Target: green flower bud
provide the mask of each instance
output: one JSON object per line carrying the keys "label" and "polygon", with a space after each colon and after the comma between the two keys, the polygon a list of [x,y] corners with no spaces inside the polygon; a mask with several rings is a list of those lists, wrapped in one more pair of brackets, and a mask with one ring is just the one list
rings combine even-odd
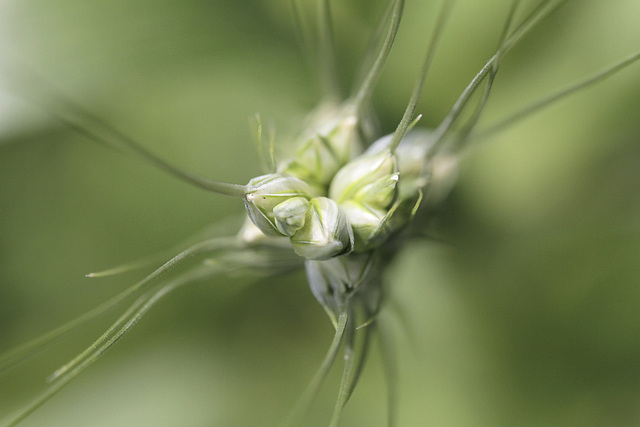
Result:
{"label": "green flower bud", "polygon": [[349,114],[339,119],[328,122],[319,132],[320,135],[325,135],[325,139],[340,164],[343,165],[362,152],[362,145],[358,129],[358,119],[355,115]]}
{"label": "green flower bud", "polygon": [[338,118],[330,119],[320,127],[316,127],[296,150],[294,157],[283,167],[282,172],[300,178],[311,185],[325,190],[338,170],[350,160],[361,152],[361,141],[358,130],[358,121],[355,115],[343,115]]}
{"label": "green flower bud", "polygon": [[324,260],[350,253],[353,249],[354,239],[351,227],[342,209],[331,199],[324,197],[312,198],[305,220],[304,226],[295,233],[290,239],[295,252],[306,259],[315,260]]}
{"label": "green flower bud", "polygon": [[302,197],[293,197],[281,203],[274,207],[273,212],[277,229],[283,234],[288,236],[292,236],[300,229],[304,226],[307,212],[308,212],[310,204],[306,198]]}
{"label": "green flower bud", "polygon": [[389,230],[386,223],[388,214],[387,210],[373,208],[369,205],[352,200],[348,200],[340,205],[352,226],[355,238],[355,250],[358,252],[371,249],[386,237]]}
{"label": "green flower bud", "polygon": [[351,199],[367,203],[375,203],[377,208],[387,208],[395,197],[395,189],[398,178],[395,156],[388,149],[372,155],[363,155],[350,162],[338,171],[331,183],[329,191],[329,196],[340,204]]}
{"label": "green flower bud", "polygon": [[284,234],[277,228],[274,212],[274,208],[278,205],[292,198],[296,198],[300,197],[309,199],[315,194],[309,185],[297,178],[285,174],[275,173],[260,176],[252,179],[247,186],[248,190],[245,196],[245,206],[249,216],[255,225],[264,233],[268,235],[280,235]]}
{"label": "green flower bud", "polygon": [[364,186],[357,191],[353,199],[357,200],[365,204],[382,207],[388,207],[393,201],[396,195],[396,189],[399,179],[399,173],[384,176],[373,182]]}
{"label": "green flower bud", "polygon": [[[433,139],[429,131],[422,129],[414,129],[405,135],[395,151],[397,159],[397,163],[398,169],[402,175],[402,179],[399,183],[398,188],[398,199],[402,201],[416,198],[418,194],[419,189],[424,187],[427,183],[430,170],[429,163],[431,162],[427,158],[427,153],[433,144]],[[365,155],[379,154],[387,150],[394,134],[390,134],[383,137],[374,142],[366,151]]]}
{"label": "green flower bud", "polygon": [[282,172],[299,178],[310,183],[318,188],[326,191],[326,187],[341,165],[338,158],[331,150],[330,146],[322,136],[318,135],[314,135],[308,139],[297,149],[294,157],[282,170]]}
{"label": "green flower bud", "polygon": [[313,294],[330,316],[335,325],[339,315],[349,303],[360,309],[364,309],[366,316],[370,317],[379,311],[382,298],[382,272],[387,263],[384,255],[377,252],[369,252],[361,254],[351,254],[347,257],[322,261],[305,261],[305,268],[309,285]]}

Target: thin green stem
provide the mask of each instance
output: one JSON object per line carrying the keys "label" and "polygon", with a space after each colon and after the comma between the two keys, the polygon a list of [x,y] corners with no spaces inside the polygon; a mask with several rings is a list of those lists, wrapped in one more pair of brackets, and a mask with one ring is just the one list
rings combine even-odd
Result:
{"label": "thin green stem", "polygon": [[382,357],[383,367],[384,374],[387,386],[387,397],[388,401],[387,420],[387,427],[392,427],[396,425],[398,397],[398,380],[397,363],[389,335],[383,331],[379,323],[375,324],[378,340]]}
{"label": "thin green stem", "polygon": [[359,328],[355,327],[356,323],[355,318],[348,326],[344,349],[344,358],[345,362],[338,397],[334,409],[330,427],[337,427],[343,410],[354,390],[363,368],[368,352],[371,334],[371,327]]}
{"label": "thin green stem", "polygon": [[[246,187],[241,185],[215,181],[179,168],[167,162],[144,148],[132,139],[114,127],[75,105],[67,100],[61,109],[52,109],[53,116],[62,123],[79,133],[91,139],[108,147],[122,150],[126,153],[136,156],[168,174],[197,187],[219,194],[240,198],[244,197],[247,191]],[[78,115],[75,119],[69,116],[65,117],[64,112],[70,113],[72,110]],[[90,120],[92,126],[82,124],[82,118]],[[101,129],[105,135],[98,133],[93,129]]]}
{"label": "thin green stem", "polygon": [[542,20],[554,12],[566,3],[569,0],[558,0],[554,1],[550,0],[542,0],[539,4],[522,22],[511,34],[505,41],[501,47],[500,50],[503,54],[507,52],[525,35],[536,25]]}
{"label": "thin green stem", "polygon": [[432,34],[430,40],[426,55],[421,70],[420,75],[414,88],[409,102],[401,120],[394,133],[389,148],[393,153],[408,130],[409,127],[414,120],[415,111],[421,95],[422,90],[436,50],[437,45],[446,21],[455,0],[444,0]]}
{"label": "thin green stem", "polygon": [[340,99],[340,90],[336,67],[336,57],[333,36],[333,29],[329,4],[329,0],[320,0],[318,7],[319,53],[319,62],[320,80],[322,92],[326,99],[330,102],[334,102]]}
{"label": "thin green stem", "polygon": [[216,271],[209,267],[207,268],[201,268],[171,282],[160,286],[158,290],[141,298],[138,308],[135,312],[131,312],[129,319],[115,335],[108,341],[101,346],[92,350],[91,356],[75,366],[64,375],[57,378],[51,385],[48,390],[41,395],[9,421],[6,427],[11,427],[15,426],[51,398],[72,380],[95,362],[110,348],[126,334],[155,303],[172,291],[183,285],[208,277]]}
{"label": "thin green stem", "polygon": [[549,0],[545,0],[539,4],[507,38],[497,51],[485,64],[472,80],[459,97],[450,111],[438,127],[433,134],[434,143],[427,152],[427,157],[439,149],[445,139],[445,137],[459,118],[463,110],[478,87],[490,72],[495,72],[494,67],[507,52],[533,28],[535,24],[555,11],[568,0],[560,0],[553,2]]}
{"label": "thin green stem", "polygon": [[302,53],[305,63],[310,73],[314,68],[314,62],[310,57],[309,53],[311,50],[311,43],[305,30],[308,26],[306,24],[300,9],[297,4],[298,0],[291,0],[290,2],[292,14],[293,14],[294,31],[299,47]]}
{"label": "thin green stem", "polygon": [[394,0],[394,7],[391,16],[391,21],[384,41],[380,51],[369,72],[365,78],[353,99],[353,104],[356,111],[360,112],[367,103],[372,95],[373,90],[381,75],[385,63],[396,37],[402,16],[404,5],[404,0]]}
{"label": "thin green stem", "polygon": [[19,72],[13,71],[16,76],[16,86],[20,87],[21,97],[25,95],[35,104],[61,123],[94,141],[113,149],[121,150],[128,154],[141,159],[170,175],[197,187],[220,194],[240,198],[246,194],[246,186],[215,181],[181,169],[172,165],[144,148],[130,137],[110,124],[91,113],[91,112],[54,89],[54,85],[47,83],[44,78],[23,64]]}
{"label": "thin green stem", "polygon": [[239,245],[236,238],[214,238],[196,244],[178,254],[142,280],[79,317],[53,330],[46,334],[23,345],[3,355],[0,359],[0,373],[5,371],[25,360],[53,342],[75,329],[111,309],[131,296],[147,287],[151,283],[187,260],[197,255]]}
{"label": "thin green stem", "polygon": [[377,48],[380,44],[387,24],[389,20],[394,7],[394,3],[388,2],[383,13],[367,42],[367,46],[365,49],[365,53],[358,70],[355,81],[356,83],[356,88],[360,86],[366,77],[374,62],[377,56],[376,54]]}
{"label": "thin green stem", "polygon": [[346,328],[349,318],[348,309],[346,309],[339,314],[334,337],[327,353],[319,369],[299,399],[282,426],[287,427],[293,426],[296,421],[304,415],[313,400],[317,394],[321,385],[328,373],[336,358],[339,349],[345,335]]}
{"label": "thin green stem", "polygon": [[363,327],[356,327],[356,334],[362,334],[361,345],[360,350],[356,354],[357,359],[354,373],[351,377],[346,394],[345,401],[346,403],[350,399],[364,367],[366,359],[369,353],[369,349],[372,333],[372,328],[371,326],[376,320],[366,320],[370,323]]}
{"label": "thin green stem", "polygon": [[346,403],[349,385],[355,369],[355,324],[352,309],[347,323],[344,341],[345,341],[343,348],[344,364],[338,395],[329,427],[337,427],[344,407]]}
{"label": "thin green stem", "polygon": [[494,134],[512,125],[516,122],[544,108],[569,96],[579,91],[604,80],[639,60],[640,60],[640,52],[637,52],[587,78],[570,85],[526,106],[496,123],[481,131],[473,135],[473,139],[482,139]]}
{"label": "thin green stem", "polygon": [[517,9],[520,3],[520,0],[514,0],[508,14],[497,48],[498,56],[494,62],[485,83],[482,95],[471,117],[457,135],[455,146],[452,150],[459,149],[458,147],[462,147],[467,140],[470,133],[473,131],[485,108],[495,80],[498,71],[500,60],[500,49],[503,45],[506,39]]}

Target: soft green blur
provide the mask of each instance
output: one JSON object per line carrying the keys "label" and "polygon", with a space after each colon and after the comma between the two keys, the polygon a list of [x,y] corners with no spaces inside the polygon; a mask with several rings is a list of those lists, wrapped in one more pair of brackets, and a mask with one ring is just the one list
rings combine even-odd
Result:
{"label": "soft green blur", "polygon": [[[150,1],[0,1],[0,291],[0,353],[76,317],[140,278],[145,271],[102,279],[87,279],[83,275],[171,248],[216,221],[244,213],[240,202],[198,190],[60,126],[35,104],[55,101],[56,93],[69,97],[176,165],[227,182],[244,183],[261,172],[247,121],[257,112],[274,123],[277,137],[286,137],[321,95],[296,43],[293,21],[287,0]],[[477,145],[463,161],[458,185],[426,233],[435,237],[407,244],[388,273],[388,303],[381,320],[399,361],[399,426],[640,426],[640,119],[640,63],[596,87],[582,92]],[[109,353],[29,418],[23,426],[277,426],[318,367],[333,335],[331,323],[309,292],[303,273],[274,279],[235,276],[182,289],[161,302]],[[480,128],[559,87],[585,77],[640,48],[640,6],[636,0],[574,0],[535,30],[505,60]],[[418,110],[424,114],[420,126],[437,126],[460,92],[495,49],[510,1],[457,1]],[[439,1],[407,0],[404,22],[375,97],[383,132],[390,132],[399,121],[414,83]],[[44,378],[91,343],[125,307],[121,307],[0,377],[0,420],[45,390]],[[385,4],[382,0],[333,1],[341,79],[345,89],[354,78],[368,35]],[[385,426],[385,389],[379,348],[375,344],[362,378],[344,414],[343,426]],[[306,426],[327,426],[338,386],[337,368],[311,411]],[[304,17],[313,18],[315,8],[303,7]]]}

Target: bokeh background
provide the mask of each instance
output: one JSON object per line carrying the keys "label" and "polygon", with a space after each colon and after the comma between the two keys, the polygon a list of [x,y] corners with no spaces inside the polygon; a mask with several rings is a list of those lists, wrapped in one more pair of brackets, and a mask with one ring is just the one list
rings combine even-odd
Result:
{"label": "bokeh background", "polygon": [[[243,183],[260,172],[247,121],[256,112],[274,123],[278,136],[286,136],[321,96],[297,43],[288,0],[149,1],[4,1],[0,2],[0,298],[0,352],[9,349],[87,311],[142,277],[141,271],[93,281],[83,275],[169,248],[218,220],[243,213],[240,204],[175,181],[150,166],[102,147],[59,124],[41,107],[62,93],[179,166],[224,181]],[[640,426],[640,63],[597,86],[553,106],[478,145],[462,160],[459,181],[433,224],[437,241],[425,239],[406,245],[388,272],[389,305],[382,315],[399,363],[399,426]],[[22,424],[26,426],[275,426],[283,419],[321,361],[332,337],[332,326],[308,290],[303,273],[272,279],[236,276],[184,288],[157,305],[121,343]],[[481,127],[548,93],[603,68],[640,48],[640,4],[634,0],[573,0],[532,32],[504,61]],[[422,126],[436,126],[467,83],[495,49],[510,2],[458,0],[421,101]],[[400,34],[375,96],[382,132],[390,132],[403,113],[440,2],[408,0]],[[117,314],[116,310],[44,351],[0,378],[0,417],[6,417],[45,389],[44,378],[90,343]],[[339,67],[345,91],[354,78],[370,32],[385,6],[382,0],[333,1]],[[344,416],[343,426],[385,426],[385,390],[380,358],[375,350]],[[326,426],[337,392],[338,369],[311,410],[306,426]],[[301,4],[305,17],[313,17],[315,1]]]}

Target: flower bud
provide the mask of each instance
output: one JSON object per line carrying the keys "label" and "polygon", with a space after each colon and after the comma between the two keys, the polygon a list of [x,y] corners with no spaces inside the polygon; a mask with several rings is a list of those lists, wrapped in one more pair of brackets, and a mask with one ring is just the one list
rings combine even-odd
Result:
{"label": "flower bud", "polygon": [[360,254],[352,254],[347,257],[322,261],[306,260],[305,268],[309,285],[314,296],[327,312],[335,325],[340,313],[344,312],[345,307],[349,304],[365,310],[367,316],[371,316],[378,312],[382,298],[382,272],[387,260],[379,253],[371,252]]}
{"label": "flower bud", "polygon": [[348,219],[353,229],[355,240],[355,250],[359,252],[365,250],[372,249],[376,243],[383,240],[389,230],[386,223],[388,211],[381,209],[376,209],[368,205],[353,200],[349,200],[340,205]]}
{"label": "flower bud", "polygon": [[309,209],[310,203],[305,197],[293,197],[275,206],[273,212],[277,229],[283,234],[288,236],[292,236],[300,229],[304,226],[306,215]]}
{"label": "flower bud", "polygon": [[294,156],[283,168],[282,172],[295,176],[325,191],[337,171],[351,159],[361,152],[361,142],[358,130],[358,119],[353,114],[331,119],[323,125],[314,129],[304,142],[298,147]]}
{"label": "flower bud", "polygon": [[354,241],[353,232],[347,218],[341,208],[331,199],[324,197],[318,197],[311,199],[303,227],[296,232],[291,238],[291,242],[296,253],[304,258],[312,260],[325,260],[352,252]]}
{"label": "flower bud", "polygon": [[245,196],[245,206],[249,216],[255,225],[264,233],[268,235],[282,235],[283,233],[278,229],[273,211],[276,206],[292,198],[296,198],[300,197],[310,199],[314,193],[310,186],[300,179],[284,174],[274,173],[253,178],[247,185],[248,190]]}
{"label": "flower bud", "polygon": [[362,149],[362,145],[358,130],[358,118],[354,115],[350,114],[330,122],[318,133],[321,135],[326,135],[325,139],[340,164],[343,165],[350,161],[353,158],[361,153]]}
{"label": "flower bud", "polygon": [[353,199],[365,204],[369,204],[378,207],[388,207],[393,201],[396,195],[396,189],[399,179],[399,173],[384,176],[373,182],[364,186],[357,191]]}
{"label": "flower bud", "polygon": [[341,165],[328,144],[321,135],[314,135],[308,139],[301,145],[297,149],[294,157],[287,163],[282,172],[299,178],[320,189],[326,191],[326,187]]}
{"label": "flower bud", "polygon": [[[409,201],[418,197],[419,190],[423,188],[427,185],[431,171],[430,165],[434,159],[426,156],[431,149],[435,141],[430,131],[423,129],[413,129],[405,135],[396,149],[397,164],[398,168],[402,175],[402,179],[399,183],[398,188],[398,199],[404,203],[405,199]],[[364,155],[375,154],[380,153],[387,150],[392,140],[393,133],[380,138],[369,146]]]}
{"label": "flower bud", "polygon": [[338,171],[331,183],[329,191],[329,196],[340,204],[350,199],[371,203],[376,202],[376,208],[387,208],[395,196],[395,189],[398,177],[395,157],[388,149],[376,154],[360,156],[346,165]]}

